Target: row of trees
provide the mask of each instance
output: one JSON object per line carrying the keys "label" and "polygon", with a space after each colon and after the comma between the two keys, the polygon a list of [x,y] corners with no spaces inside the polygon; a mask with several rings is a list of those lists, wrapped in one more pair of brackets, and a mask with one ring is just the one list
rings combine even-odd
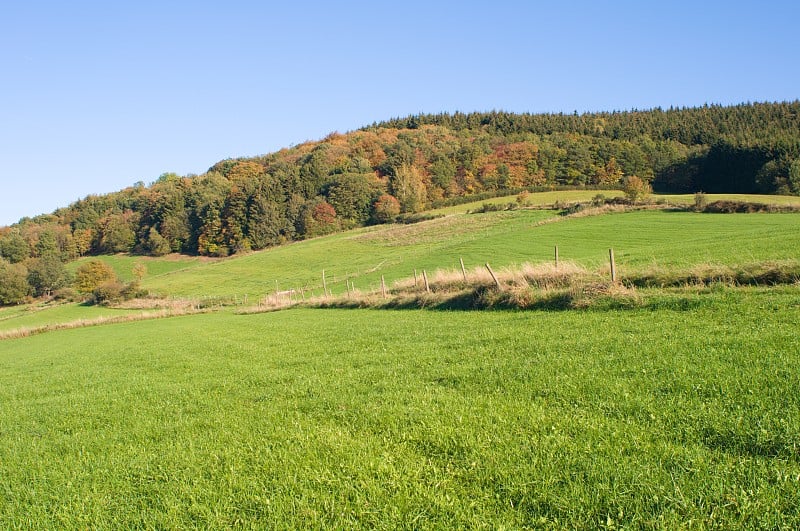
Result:
{"label": "row of trees", "polygon": [[138,263],[134,270],[134,281],[125,286],[119,281],[115,272],[108,264],[98,260],[93,260],[80,265],[73,275],[68,271],[58,256],[50,254],[30,259],[14,263],[0,257],[0,305],[8,305],[24,302],[30,297],[55,297],[71,299],[91,299],[99,303],[113,297],[118,298],[127,293],[139,295],[138,284],[145,271],[144,266]]}
{"label": "row of trees", "polygon": [[0,255],[9,266],[22,264],[31,272],[54,260],[65,262],[87,254],[127,252],[158,255],[174,252],[218,256],[262,248],[364,224],[389,222],[402,215],[478,194],[560,186],[615,187],[634,175],[658,191],[800,193],[800,102],[786,103],[572,115],[491,113],[423,115],[389,121],[343,135],[335,133],[318,142],[310,142],[261,157],[220,161],[200,176],[182,176],[166,173],[148,186],[141,183],[112,194],[87,197],[49,215],[23,220],[11,227],[0,228]]}

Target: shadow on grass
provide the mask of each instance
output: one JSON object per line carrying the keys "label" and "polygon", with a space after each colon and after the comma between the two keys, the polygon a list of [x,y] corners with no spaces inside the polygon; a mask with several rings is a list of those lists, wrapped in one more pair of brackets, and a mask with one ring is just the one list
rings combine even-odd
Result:
{"label": "shadow on grass", "polygon": [[721,431],[714,429],[705,429],[701,435],[701,442],[710,449],[719,451],[736,456],[787,459],[796,462],[800,461],[800,447],[795,439],[781,434],[760,434],[755,430],[751,433],[739,433],[732,430]]}
{"label": "shadow on grass", "polygon": [[587,293],[583,291],[564,290],[546,293],[537,292],[533,290],[518,292],[499,291],[492,287],[483,286],[476,289],[445,293],[427,293],[400,295],[384,300],[359,300],[343,299],[324,302],[317,307],[324,308],[351,309],[418,310],[423,309],[437,311],[545,311],[549,312],[580,311],[670,310],[675,311],[690,311],[713,304],[713,300],[704,300],[697,297],[675,296],[664,296],[653,298],[644,298],[633,292]]}

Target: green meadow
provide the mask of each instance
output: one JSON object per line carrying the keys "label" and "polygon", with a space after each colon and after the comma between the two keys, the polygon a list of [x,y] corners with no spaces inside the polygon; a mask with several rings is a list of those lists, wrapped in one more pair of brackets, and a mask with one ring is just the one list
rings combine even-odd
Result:
{"label": "green meadow", "polygon": [[539,528],[796,528],[800,523],[800,350],[797,339],[800,292],[791,286],[768,289],[719,288],[703,291],[661,293],[640,309],[554,312],[468,312],[345,310],[292,310],[255,315],[207,314],[54,332],[0,343],[0,527],[6,528]]}
{"label": "green meadow", "polygon": [[[636,305],[601,304],[580,310],[474,311],[300,308],[243,315],[228,307],[208,313],[52,331],[0,341],[0,529],[110,528],[207,529],[477,528],[536,529],[741,528],[795,529],[800,527],[800,282],[747,288],[720,283],[635,289]],[[366,292],[425,270],[479,268],[489,261],[494,269],[552,261],[556,244],[561,258],[598,272],[608,267],[608,248],[614,248],[621,278],[657,269],[680,271],[704,265],[740,265],[800,260],[800,214],[710,214],[648,210],[569,217],[552,210],[519,210],[479,213],[480,203],[441,212],[445,216],[414,224],[370,227],[225,259],[104,257],[127,282],[137,261],[147,267],[142,287],[168,298],[248,297],[251,303],[278,290],[304,288],[316,296],[322,293],[322,270],[333,293],[345,293],[345,279]],[[139,315],[141,310],[67,304],[0,308],[0,332]],[[570,202],[563,196],[531,194],[533,203]]]}
{"label": "green meadow", "polygon": [[654,266],[684,267],[706,263],[732,265],[769,260],[797,259],[800,254],[800,234],[797,230],[799,216],[795,214],[703,214],[683,212],[642,211],[563,219],[549,210],[517,210],[517,211],[456,215],[400,227],[379,226],[297,243],[233,259],[199,265],[178,273],[146,278],[142,285],[154,292],[190,297],[247,295],[252,299],[282,290],[306,288],[317,294],[322,294],[322,271],[325,270],[327,286],[338,294],[346,291],[345,279],[350,279],[359,290],[376,290],[383,275],[388,282],[413,276],[415,270],[455,269],[462,258],[468,268],[480,267],[487,262],[498,268],[526,263],[552,261],[555,246],[559,247],[560,258],[577,262],[587,267],[598,268],[607,264],[608,248],[614,248],[621,273]]}

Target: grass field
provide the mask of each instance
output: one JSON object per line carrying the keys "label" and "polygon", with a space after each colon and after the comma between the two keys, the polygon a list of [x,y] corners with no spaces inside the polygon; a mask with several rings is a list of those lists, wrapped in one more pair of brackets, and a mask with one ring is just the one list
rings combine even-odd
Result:
{"label": "grass field", "polygon": [[[800,284],[768,288],[694,287],[637,290],[637,303],[623,310],[611,304],[580,311],[295,310],[245,315],[230,311],[55,331],[24,338],[0,340],[0,528],[644,528],[800,528],[800,370]],[[558,244],[561,258],[591,269],[606,267],[608,248],[614,247],[620,276],[659,268],[674,271],[702,264],[732,265],[800,258],[798,214],[702,214],[683,212],[641,211],[566,218],[551,210],[524,210],[471,214],[481,202],[440,212],[447,216],[411,225],[370,227],[228,259],[104,257],[127,282],[137,261],[148,267],[143,287],[168,296],[257,298],[280,289],[307,287],[320,295],[324,268],[329,289],[342,294],[347,278],[363,291],[412,275],[414,270],[456,269],[460,257],[470,269],[490,261],[494,268],[552,260],[553,246]],[[25,306],[0,309],[0,332],[101,318],[135,316],[139,311],[70,305],[50,307]],[[532,202],[584,200],[595,196],[556,192],[532,195]]]}
{"label": "grass field", "polygon": [[653,292],[644,307],[633,310],[549,312],[458,312],[347,310],[297,310],[245,316],[219,313],[64,331],[0,343],[0,528],[503,528],[797,528],[800,524],[800,353],[800,287]]}
{"label": "grass field", "polygon": [[0,313],[0,331],[16,329],[25,327],[32,328],[50,324],[70,322],[82,319],[93,319],[101,317],[110,317],[126,315],[132,313],[127,310],[121,310],[99,306],[88,306],[75,303],[43,306],[31,305],[20,307],[16,312]]}
{"label": "grass field", "polygon": [[[799,214],[702,214],[687,212],[641,211],[571,218],[550,210],[520,210],[477,214],[456,214],[411,225],[388,225],[365,228],[220,260],[179,257],[150,258],[119,255],[81,259],[101,259],[112,265],[123,280],[130,280],[133,267],[138,261],[148,268],[142,286],[156,294],[200,300],[218,297],[252,304],[277,290],[306,289],[309,295],[322,295],[322,273],[324,269],[328,288],[337,295],[346,292],[346,279],[362,292],[378,291],[382,275],[388,283],[413,276],[414,272],[457,269],[461,257],[469,270],[490,262],[495,269],[529,263],[552,261],[553,249],[558,244],[561,260],[573,261],[592,270],[607,267],[608,248],[614,248],[621,277],[654,268],[679,269],[701,264],[743,265],[748,263],[800,259],[800,234],[797,230]],[[90,319],[109,314],[108,310],[76,305],[34,311],[24,308],[0,309],[0,331],[82,319]],[[571,199],[584,197],[575,193],[555,192],[535,195],[535,202],[547,202],[560,193]],[[463,206],[469,209],[478,209],[482,202]]]}
{"label": "grass field", "polygon": [[118,277],[124,282],[130,282],[133,278],[133,270],[136,263],[145,266],[145,275],[156,276],[187,270],[210,260],[180,255],[171,255],[164,257],[151,257],[121,254],[113,255],[93,256],[81,258],[68,264],[68,268],[73,274],[81,264],[94,260],[100,260],[110,265],[115,271]]}
{"label": "grass field", "polygon": [[380,226],[293,244],[233,259],[201,265],[178,273],[146,278],[143,285],[152,291],[184,296],[225,296],[246,294],[253,300],[279,289],[309,287],[320,295],[322,286],[322,270],[326,271],[328,287],[339,293],[346,291],[345,278],[350,278],[360,290],[377,289],[382,274],[388,282],[413,275],[414,269],[431,271],[458,267],[460,257],[471,268],[489,262],[496,267],[552,260],[554,246],[558,244],[561,259],[575,261],[589,267],[601,267],[606,264],[608,249],[614,247],[621,272],[655,266],[679,267],[708,262],[732,265],[764,260],[795,259],[800,257],[800,234],[797,230],[799,216],[795,214],[701,214],[681,212],[645,211],[566,219],[539,225],[545,219],[557,217],[552,211],[523,210],[519,211],[451,216],[407,226]]}

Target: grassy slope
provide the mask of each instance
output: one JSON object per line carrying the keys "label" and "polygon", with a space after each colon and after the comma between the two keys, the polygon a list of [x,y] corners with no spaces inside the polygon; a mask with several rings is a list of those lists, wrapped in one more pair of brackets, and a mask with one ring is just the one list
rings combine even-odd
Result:
{"label": "grassy slope", "polygon": [[124,282],[130,282],[133,278],[133,268],[137,263],[146,266],[146,275],[157,276],[190,269],[208,261],[199,258],[180,255],[170,255],[166,257],[152,257],[118,254],[116,255],[109,255],[85,257],[68,264],[68,269],[73,273],[82,264],[94,260],[100,260],[112,266],[120,279]]}
{"label": "grassy slope", "polygon": [[70,322],[85,319],[93,319],[103,317],[111,317],[127,315],[134,313],[133,311],[115,309],[98,306],[86,306],[79,304],[66,304],[53,306],[43,306],[31,305],[23,307],[18,311],[7,314],[0,314],[0,331],[44,326],[49,324]]}
{"label": "grassy slope", "polygon": [[[143,286],[160,294],[188,297],[237,297],[241,301],[245,294],[251,303],[278,288],[282,290],[305,287],[321,295],[321,272],[325,269],[329,289],[341,294],[346,290],[345,278],[349,278],[362,292],[377,289],[383,274],[388,282],[413,275],[414,270],[456,269],[460,256],[471,269],[488,261],[496,268],[528,261],[534,263],[551,260],[554,244],[559,246],[561,259],[578,261],[592,268],[605,266],[608,247],[614,247],[621,274],[656,264],[669,267],[711,262],[732,265],[764,260],[800,258],[800,234],[796,229],[798,216],[793,214],[712,215],[690,213],[638,212],[562,220],[555,223],[536,226],[542,220],[557,217],[552,211],[520,211],[465,215],[465,210],[480,208],[480,203],[459,206],[463,213],[413,225],[372,227],[302,242],[230,259],[211,261],[188,257],[147,258],[118,255],[97,258],[112,264],[123,279],[129,280],[134,263],[143,262],[148,270]],[[35,312],[12,309],[0,309],[0,330],[5,330],[107,315],[109,311],[73,305],[69,307]],[[550,192],[530,195],[534,203],[585,199],[590,192]],[[497,200],[508,202],[512,197]]]}
{"label": "grassy slope", "polygon": [[321,293],[321,271],[325,270],[329,286],[340,293],[345,290],[344,277],[351,277],[359,289],[376,289],[383,274],[388,281],[411,276],[414,271],[456,268],[460,256],[471,268],[489,261],[494,267],[551,260],[554,245],[558,245],[561,259],[577,261],[591,267],[599,267],[605,264],[609,246],[614,248],[621,269],[646,267],[651,265],[680,266],[710,262],[732,265],[755,261],[797,258],[800,254],[800,234],[796,229],[799,217],[793,214],[717,215],[676,212],[637,212],[571,219],[538,226],[537,222],[554,215],[549,211],[516,211],[484,214],[459,215],[401,227],[377,227],[294,244],[239,258],[203,265],[176,274],[148,278],[143,285],[154,291],[186,296],[231,295],[258,297],[274,291],[277,279],[280,290],[308,286]]}
{"label": "grassy slope", "polygon": [[797,286],[768,290],[719,290],[701,295],[661,295],[650,308],[627,311],[549,312],[474,312],[299,310],[244,316],[221,313],[58,332],[0,343],[0,527],[211,527],[517,527],[594,528],[608,524],[653,527],[797,528],[800,499],[800,352],[795,331],[800,311]]}

